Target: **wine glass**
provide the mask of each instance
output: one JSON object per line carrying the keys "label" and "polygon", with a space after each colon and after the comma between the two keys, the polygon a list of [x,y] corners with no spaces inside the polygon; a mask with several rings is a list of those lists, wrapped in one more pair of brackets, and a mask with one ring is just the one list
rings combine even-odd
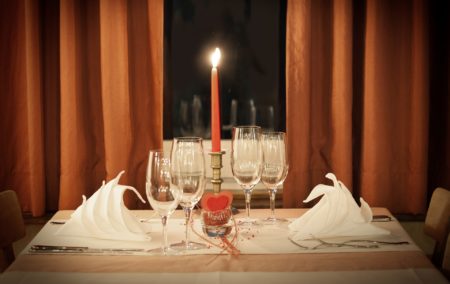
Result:
{"label": "wine glass", "polygon": [[250,208],[251,196],[253,188],[260,180],[262,168],[263,154],[260,142],[261,128],[256,126],[241,126],[239,127],[233,127],[232,132],[231,166],[233,175],[238,184],[243,188],[245,196],[245,201],[247,216],[240,224],[243,225],[251,225],[259,223],[255,220],[250,218]]}
{"label": "wine glass", "polygon": [[263,166],[261,180],[268,189],[270,197],[270,203],[271,215],[263,221],[267,223],[272,223],[272,224],[285,222],[288,220],[284,219],[276,218],[275,213],[275,198],[278,186],[280,186],[284,181],[287,175],[289,166],[288,157],[286,154],[286,150],[285,133],[281,132],[263,132],[261,139],[263,154]]}
{"label": "wine glass", "polygon": [[205,175],[205,163],[203,149],[203,142],[202,138],[196,137],[181,137],[173,139],[171,154],[172,165],[171,163],[172,180],[182,192],[182,197],[180,202],[185,214],[185,223],[186,227],[185,232],[185,240],[179,243],[172,245],[172,248],[183,251],[195,250],[199,249],[206,248],[205,244],[190,241],[189,234],[190,233],[189,226],[191,224],[192,214],[192,210],[202,196],[206,182]]}
{"label": "wine glass", "polygon": [[165,155],[163,151],[157,150],[149,152],[149,157],[146,175],[146,194],[152,208],[160,215],[163,229],[162,232],[162,241],[161,248],[152,250],[150,251],[159,254],[167,255],[177,253],[169,248],[167,237],[167,220],[177,207],[181,200],[182,194],[181,190],[177,187],[171,184],[170,163],[170,159]]}

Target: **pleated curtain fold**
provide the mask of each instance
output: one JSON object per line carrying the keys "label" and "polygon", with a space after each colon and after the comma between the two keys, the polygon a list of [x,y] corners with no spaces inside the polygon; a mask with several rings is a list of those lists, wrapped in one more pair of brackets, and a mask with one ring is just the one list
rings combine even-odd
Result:
{"label": "pleated curtain fold", "polygon": [[[2,183],[17,191],[24,211],[30,211],[34,215],[42,215],[46,210],[73,209],[80,205],[82,193],[89,196],[101,186],[102,180],[110,180],[121,171],[126,170],[120,183],[135,186],[144,197],[145,172],[149,150],[162,148],[163,20],[163,1],[156,0],[142,1],[103,0],[97,1],[70,1],[8,1],[6,9],[11,16],[2,17],[10,30],[9,37],[2,41],[19,45],[6,48],[10,54],[2,53],[2,88],[9,87],[1,92],[12,109],[8,111],[8,121],[2,120],[1,134],[9,139],[2,139],[1,151],[6,160],[2,165],[1,171]],[[130,196],[126,204],[132,208],[149,208]],[[7,72],[3,67],[16,68],[20,72]],[[40,25],[41,19],[37,13],[42,13],[44,26]],[[2,31],[2,37],[9,34]]]}
{"label": "pleated curtain fold", "polygon": [[[361,196],[372,206],[384,206],[397,213],[422,213],[426,210],[428,187],[429,95],[429,64],[428,13],[426,1],[323,1],[293,0],[288,2],[286,44],[286,87],[287,131],[292,164],[284,189],[284,207],[308,206],[301,202],[316,184],[327,182],[324,177],[327,172],[333,172],[357,196]],[[440,165],[448,167],[448,162]]]}

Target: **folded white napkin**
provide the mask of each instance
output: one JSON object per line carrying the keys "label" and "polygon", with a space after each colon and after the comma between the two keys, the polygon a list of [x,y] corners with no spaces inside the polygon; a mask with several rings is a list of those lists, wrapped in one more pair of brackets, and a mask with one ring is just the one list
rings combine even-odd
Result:
{"label": "folded white napkin", "polygon": [[334,174],[329,173],[325,176],[333,181],[334,186],[330,186],[321,184],[317,185],[303,202],[306,203],[322,195],[324,195],[317,204],[300,217],[293,221],[289,226],[292,238],[298,240],[310,239],[311,237],[320,238],[348,236],[377,235],[386,235],[391,233],[387,230],[377,227],[371,224],[372,218],[372,212],[368,204],[360,197],[361,207],[358,206],[350,192],[342,182],[338,181]]}
{"label": "folded white napkin", "polygon": [[123,240],[132,240],[137,241],[148,240],[151,238],[145,232],[137,218],[131,214],[130,210],[124,205],[123,198],[124,191],[128,189],[133,191],[144,204],[145,201],[134,187],[117,184],[124,171],[121,171],[117,177],[107,183],[107,185],[104,180],[102,185],[87,201],[85,195],[82,196],[83,200],[82,204],[75,210],[71,217],[56,233],[57,235],[89,237],[102,239]]}

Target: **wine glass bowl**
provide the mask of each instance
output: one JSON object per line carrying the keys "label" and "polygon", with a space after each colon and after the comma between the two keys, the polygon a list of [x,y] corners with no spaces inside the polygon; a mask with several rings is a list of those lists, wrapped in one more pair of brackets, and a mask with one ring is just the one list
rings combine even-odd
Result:
{"label": "wine glass bowl", "polygon": [[157,212],[161,218],[163,229],[163,234],[161,248],[149,251],[154,253],[166,255],[175,253],[168,244],[167,235],[167,221],[170,216],[175,210],[181,200],[182,192],[171,183],[170,160],[161,150],[152,151],[149,152],[149,157],[146,175],[146,192],[147,198],[153,210]]}
{"label": "wine glass bowl", "polygon": [[263,154],[263,167],[262,169],[261,180],[268,189],[270,198],[270,203],[271,215],[263,221],[270,223],[276,223],[285,222],[288,220],[276,218],[275,213],[275,199],[277,190],[280,185],[282,185],[287,175],[289,167],[288,158],[286,151],[285,133],[281,132],[264,132],[261,137],[261,141]]}
{"label": "wine glass bowl", "polygon": [[236,181],[244,191],[247,216],[245,220],[240,224],[247,225],[255,224],[257,221],[250,218],[250,204],[252,191],[255,185],[260,181],[262,169],[263,154],[260,142],[261,128],[257,126],[239,126],[232,128],[232,134],[231,165],[233,176]]}

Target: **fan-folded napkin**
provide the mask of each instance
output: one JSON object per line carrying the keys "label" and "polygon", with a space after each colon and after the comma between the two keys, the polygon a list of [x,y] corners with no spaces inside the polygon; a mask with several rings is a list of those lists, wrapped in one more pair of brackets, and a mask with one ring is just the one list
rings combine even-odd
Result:
{"label": "fan-folded napkin", "polygon": [[130,211],[124,204],[123,199],[123,195],[126,190],[132,190],[144,204],[145,201],[136,189],[130,186],[122,185],[118,184],[120,178],[124,171],[121,171],[117,177],[107,183],[103,182],[102,186],[88,199],[83,195],[83,202],[75,211],[70,218],[56,233],[56,235],[89,237],[93,238],[117,240],[124,240],[141,241],[150,239],[135,216],[132,215]]}
{"label": "fan-folded napkin", "polygon": [[371,224],[372,218],[372,212],[368,204],[360,197],[361,207],[358,206],[350,192],[342,182],[337,180],[336,175],[329,173],[325,176],[332,180],[334,185],[330,186],[322,184],[317,185],[303,202],[307,203],[316,198],[322,196],[321,200],[313,207],[300,217],[293,221],[289,226],[291,233],[291,237],[297,240],[301,240],[313,238],[320,238],[350,236],[375,235],[386,235],[391,233],[387,230],[377,227]]}

